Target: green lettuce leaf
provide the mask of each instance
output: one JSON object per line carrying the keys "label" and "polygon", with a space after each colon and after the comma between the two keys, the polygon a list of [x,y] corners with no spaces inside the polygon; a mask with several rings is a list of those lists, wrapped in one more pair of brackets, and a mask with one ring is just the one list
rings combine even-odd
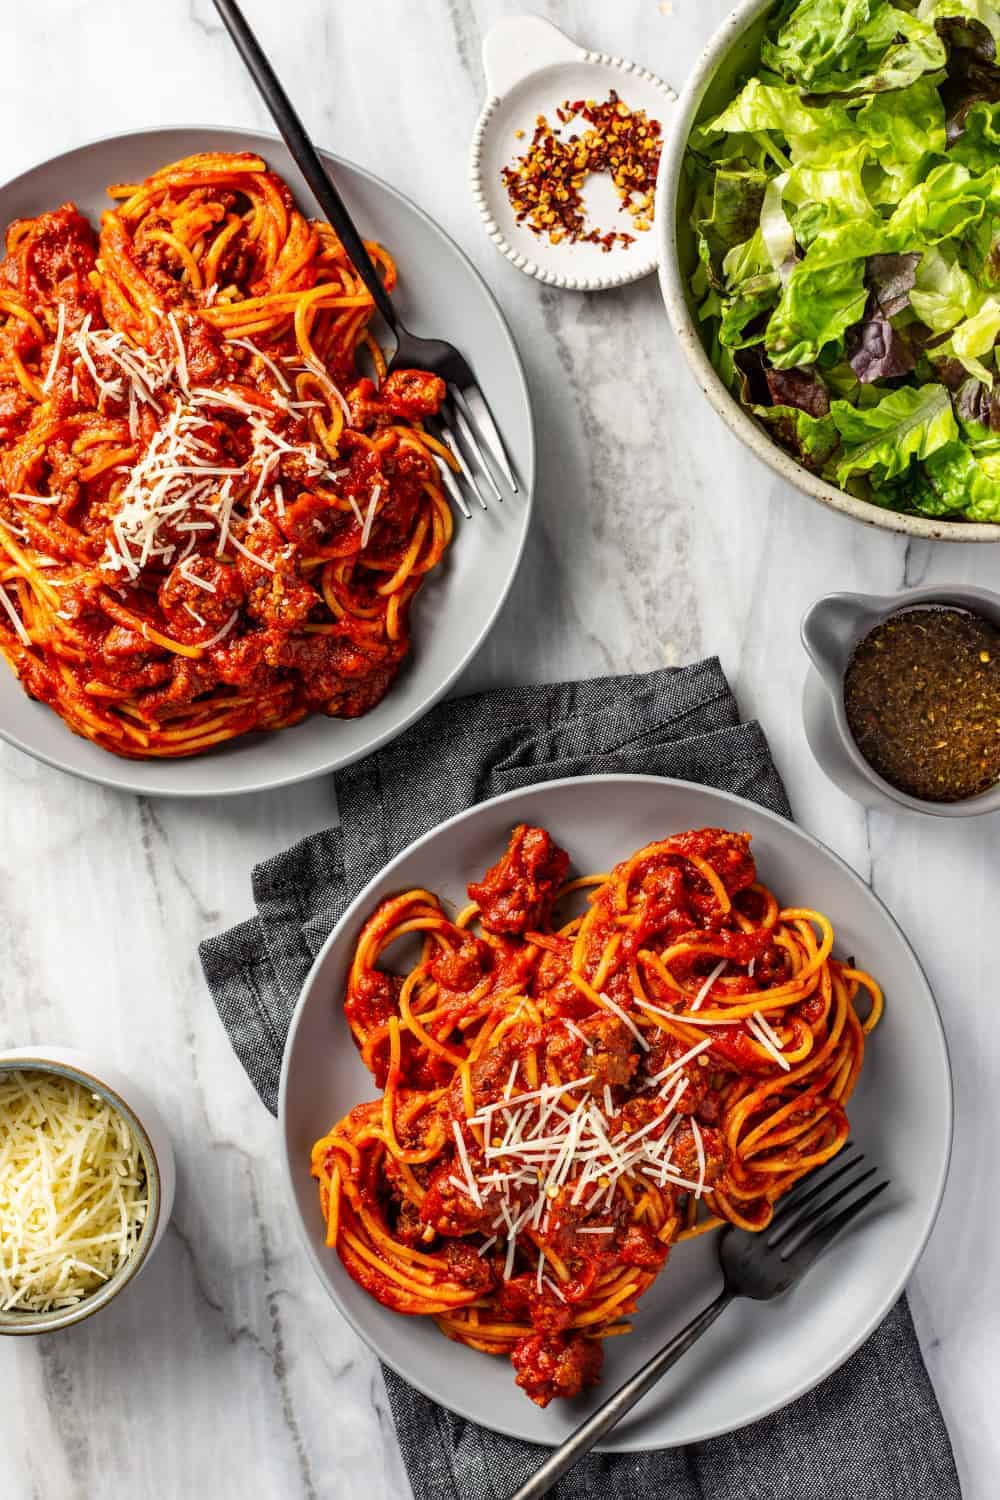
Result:
{"label": "green lettuce leaf", "polygon": [[771,430],[781,446],[798,458],[802,464],[813,472],[819,473],[832,457],[840,442],[839,434],[831,415],[815,417],[797,407],[785,405],[753,406],[754,414]]}
{"label": "green lettuce leaf", "polygon": [[972,278],[958,262],[952,250],[935,246],[928,249],[922,254],[916,268],[915,284],[910,293],[910,304],[919,319],[936,333],[945,333],[978,310],[982,300],[982,293]]}
{"label": "green lettuce leaf", "polygon": [[989,295],[983,299],[976,312],[955,327],[949,340],[934,349],[935,357],[952,357],[958,360],[968,372],[989,387],[993,384],[993,373],[983,362],[983,356],[991,356],[1000,332],[1000,300]]}
{"label": "green lettuce leaf", "polygon": [[780,290],[780,279],[776,273],[768,273],[750,279],[743,283],[734,299],[726,303],[722,312],[718,335],[721,344],[730,348],[743,348],[764,341],[764,328],[753,326],[763,314],[775,306]]}
{"label": "green lettuce leaf", "polygon": [[831,416],[840,435],[842,445],[836,469],[837,482],[842,486],[851,475],[869,474],[876,483],[889,481],[902,474],[914,459],[924,459],[959,436],[948,390],[942,384],[919,387],[901,387],[884,394],[877,404],[862,410],[842,401],[831,402]]}
{"label": "green lettuce leaf", "polygon": [[722,134],[743,134],[753,136],[762,131],[780,137],[795,149],[797,156],[808,156],[811,150],[827,148],[833,139],[853,139],[857,135],[846,110],[836,104],[813,109],[802,102],[797,88],[783,84],[767,83],[752,77],[727,108],[697,129],[691,137],[694,148],[709,146],[713,137]]}
{"label": "green lettuce leaf", "polygon": [[741,284],[751,278],[770,273],[773,269],[761,231],[757,229],[749,239],[731,248],[723,259],[722,268],[723,284],[730,293],[737,291]]}
{"label": "green lettuce leaf", "polygon": [[865,263],[864,259],[846,260],[832,266],[811,264],[811,252],[792,269],[766,331],[765,344],[775,368],[782,369],[814,362],[829,345],[840,346],[847,329],[863,317],[868,294],[865,284]]}
{"label": "green lettuce leaf", "polygon": [[809,247],[805,260],[813,271],[858,261],[866,261],[870,256],[892,252],[903,247],[897,247],[890,237],[888,224],[877,218],[869,220],[854,220],[823,229],[815,238]]}
{"label": "green lettuce leaf", "polygon": [[819,203],[825,208],[825,228],[846,222],[875,218],[875,209],[866,192],[863,173],[870,148],[864,142],[839,150],[829,162],[818,157],[793,167],[788,174],[785,197],[794,203]]}
{"label": "green lettuce leaf", "polygon": [[695,226],[706,248],[706,267],[714,284],[719,284],[726,255],[734,247],[749,239],[757,228],[768,179],[765,173],[744,163],[719,165],[713,177],[711,213],[695,221]]}
{"label": "green lettuce leaf", "polygon": [[898,250],[916,249],[961,235],[982,218],[994,190],[997,172],[975,177],[961,164],[948,162],[933,168],[922,182],[905,195],[889,220],[887,231],[893,247]]}
{"label": "green lettuce leaf", "polygon": [[866,192],[872,205],[893,207],[921,181],[934,157],[944,155],[947,145],[945,110],[937,86],[925,77],[905,89],[874,96],[856,113],[855,123],[867,156],[865,171]]}
{"label": "green lettuce leaf", "polygon": [[928,458],[924,466],[924,477],[942,509],[936,513],[960,512],[974,522],[1000,522],[1000,460],[996,457],[977,458],[966,442],[956,441],[943,446]]}
{"label": "green lettuce leaf", "polygon": [[905,88],[925,74],[944,68],[947,54],[934,25],[884,0],[802,0],[780,27],[774,40],[765,39],[761,49],[761,61],[769,68],[805,92],[861,95]]}
{"label": "green lettuce leaf", "polygon": [[981,99],[973,101],[962,117],[962,132],[949,150],[950,158],[964,166],[973,174],[981,174],[990,171],[1000,159],[1000,102]]}
{"label": "green lettuce leaf", "polygon": [[945,111],[936,85],[928,79],[922,79],[905,89],[874,97],[860,108],[855,117],[855,124],[875,159],[893,171],[920,162],[927,154],[944,154],[946,147]]}

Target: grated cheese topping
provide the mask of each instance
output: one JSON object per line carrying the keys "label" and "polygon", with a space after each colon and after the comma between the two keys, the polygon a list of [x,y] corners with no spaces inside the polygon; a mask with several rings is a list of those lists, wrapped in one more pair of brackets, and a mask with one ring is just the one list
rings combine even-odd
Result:
{"label": "grated cheese topping", "polygon": [[58,309],[56,337],[46,375],[42,383],[42,390],[47,394],[50,390],[62,353],[65,331],[65,306],[61,301]]}
{"label": "grated cheese topping", "polygon": [[721,975],[727,966],[727,960],[723,959],[713,969],[704,981],[692,1003],[692,1010],[696,1011],[700,1009],[703,1003],[708,996],[714,983]]}
{"label": "grated cheese topping", "polygon": [[[121,492],[100,568],[133,583],[150,562],[167,568],[191,553],[196,540],[189,522],[197,512],[208,519],[208,528],[218,530],[217,556],[223,556],[228,544],[271,573],[276,568],[259,557],[248,542],[264,501],[271,501],[280,515],[285,511],[279,483],[281,462],[294,455],[310,478],[334,487],[348,470],[334,467],[315,440],[292,441],[277,428],[301,418],[285,372],[250,340],[232,340],[259,360],[276,384],[270,394],[254,399],[231,388],[192,385],[183,330],[174,312],[165,318],[174,353],[164,357],[129,343],[120,332],[91,328],[89,315],[63,343],[73,353],[75,381],[78,366],[86,370],[97,389],[99,410],[109,401],[125,402],[132,440],[140,439],[140,410],[145,405],[155,412],[160,424],[136,462],[125,466],[130,476]],[[252,451],[241,467],[219,462],[211,437],[212,409],[237,412],[246,418],[252,433]],[[116,372],[113,379],[103,378],[97,360],[110,362]],[[376,516],[377,490],[369,506],[368,532]],[[327,381],[334,399],[343,404],[343,396]],[[177,533],[188,533],[186,552]],[[230,528],[238,519],[240,539]],[[59,360],[53,360],[49,379]]]}
{"label": "grated cheese topping", "polygon": [[759,1010],[755,1010],[752,1015],[747,1021],[747,1028],[762,1047],[780,1066],[785,1071],[791,1071],[791,1065],[786,1058],[782,1055],[780,1038]]}
{"label": "grated cheese topping", "polygon": [[[705,1189],[705,1148],[699,1133],[695,1137],[700,1169],[697,1182],[683,1177],[672,1167],[672,1138],[682,1120],[677,1108],[689,1082],[677,1073],[683,1063],[712,1044],[707,1038],[650,1083],[666,1079],[654,1117],[639,1129],[628,1129],[617,1120],[609,1090],[603,1087],[599,1097],[589,1092],[574,1101],[573,1095],[593,1082],[594,1075],[513,1093],[518,1066],[516,1059],[502,1096],[468,1115],[465,1128],[481,1131],[484,1169],[478,1176],[473,1172],[462,1126],[452,1121],[461,1175],[456,1171],[448,1180],[467,1197],[482,1204],[484,1192],[494,1191],[491,1245],[506,1238],[503,1278],[513,1276],[518,1235],[525,1231],[546,1231],[548,1209],[572,1174],[576,1178],[570,1202],[584,1205],[587,1212],[608,1210],[624,1176],[638,1172],[700,1196]],[[591,1226],[585,1232],[599,1234],[612,1232],[608,1226]],[[544,1253],[538,1245],[539,1257],[538,1279],[544,1276]]]}
{"label": "grated cheese topping", "polygon": [[6,589],[0,584],[0,606],[8,616],[15,631],[22,643],[29,648],[33,645],[32,640]]}
{"label": "grated cheese topping", "polygon": [[0,1074],[0,1311],[20,1310],[42,1312],[73,1306],[108,1281],[135,1250],[147,1212],[147,1183],[139,1145],[123,1117],[104,1099],[75,1081],[39,1071],[13,1071]]}

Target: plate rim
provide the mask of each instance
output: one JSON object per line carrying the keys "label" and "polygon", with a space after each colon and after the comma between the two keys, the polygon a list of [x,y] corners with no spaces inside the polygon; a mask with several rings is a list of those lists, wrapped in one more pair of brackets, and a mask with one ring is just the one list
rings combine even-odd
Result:
{"label": "plate rim", "polygon": [[[426,697],[394,727],[374,737],[366,746],[346,754],[334,755],[321,766],[285,774],[278,772],[237,787],[208,785],[152,787],[134,779],[129,769],[135,763],[106,750],[109,772],[75,766],[59,754],[35,748],[0,721],[0,740],[36,761],[80,780],[140,796],[195,800],[247,796],[296,785],[339,771],[392,742],[434,708],[446,695],[488,639],[507,600],[521,566],[534,515],[537,474],[537,427],[533,400],[521,354],[497,296],[468,253],[448,231],[408,195],[372,171],[340,153],[317,146],[321,159],[348,169],[402,203],[452,248],[479,286],[511,354],[516,381],[528,415],[528,461],[531,477],[522,489],[523,520],[510,571],[495,604],[478,635],[466,643],[452,669],[430,696]],[[28,179],[71,156],[139,138],[188,132],[230,136],[237,140],[265,138],[284,151],[289,150],[279,134],[271,130],[200,122],[184,122],[137,127],[95,137],[48,155],[0,183],[0,201]],[[280,730],[271,739],[279,763]],[[198,764],[198,756],[181,761],[186,765]]]}
{"label": "plate rim", "polygon": [[939,1216],[948,1179],[954,1142],[954,1078],[949,1046],[936,996],[917,952],[886,903],[844,858],[799,824],[747,798],[709,785],[680,778],[628,773],[596,773],[590,776],[562,777],[513,790],[485,800],[437,824],[401,850],[371,879],[350,903],[318,951],[300,990],[284,1046],[279,1086],[278,1111],[280,1167],[286,1199],[311,1266],[335,1308],[371,1352],[425,1397],[464,1419],[511,1438],[539,1444],[537,1436],[526,1440],[521,1432],[500,1424],[465,1404],[447,1404],[423,1382],[419,1371],[405,1370],[369,1336],[337,1294],[310,1239],[294,1191],[287,1116],[288,1084],[293,1046],[312,988],[327,954],[371,894],[371,888],[393,872],[400,863],[446,830],[482,815],[484,809],[586,780],[605,784],[640,783],[718,796],[737,809],[746,808],[811,844],[836,865],[879,908],[912,959],[930,1000],[932,1027],[945,1082],[946,1141],[941,1167],[932,1191],[929,1212],[914,1245],[879,1310],[856,1329],[843,1348],[778,1402],[762,1401],[735,1424],[707,1425],[670,1444],[654,1440],[615,1441],[614,1433],[593,1451],[607,1453],[641,1453],[683,1446],[735,1432],[781,1410],[814,1389],[850,1359],[888,1315],[897,1302],[922,1255]]}

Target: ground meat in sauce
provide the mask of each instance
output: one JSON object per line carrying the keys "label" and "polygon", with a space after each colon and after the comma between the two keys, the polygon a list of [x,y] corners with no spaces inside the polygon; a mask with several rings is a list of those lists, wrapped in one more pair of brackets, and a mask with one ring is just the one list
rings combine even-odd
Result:
{"label": "ground meat in sauce", "polygon": [[542,950],[531,981],[530,992],[539,1003],[550,1006],[561,1015],[573,1019],[587,1015],[592,1009],[592,1003],[570,978],[570,969],[572,942],[566,939],[554,938],[549,940],[557,945],[558,951],[547,948]]}
{"label": "ground meat in sauce", "polygon": [[660,1271],[668,1258],[669,1246],[659,1241],[646,1224],[633,1224],[628,1227],[615,1249],[616,1260],[621,1264],[633,1266],[643,1270],[655,1272]]}
{"label": "ground meat in sauce", "polygon": [[629,1083],[639,1065],[640,1048],[633,1034],[619,1017],[602,1013],[592,1015],[578,1024],[589,1044],[589,1049],[585,1054],[581,1064],[587,1072],[595,1075],[590,1088],[599,1093],[605,1085],[612,1086]]}
{"label": "ground meat in sauce", "polygon": [[505,1319],[530,1322],[538,1333],[547,1334],[562,1332],[572,1320],[574,1313],[571,1305],[553,1296],[545,1286],[539,1291],[534,1274],[523,1273],[513,1276],[508,1280],[499,1279],[496,1294],[497,1312]]}
{"label": "ground meat in sauce", "polygon": [[459,1188],[451,1181],[452,1176],[462,1180],[462,1166],[456,1155],[451,1154],[434,1173],[420,1208],[422,1221],[437,1233],[446,1236],[464,1236],[476,1232],[488,1233],[492,1220],[499,1213],[498,1194],[487,1192],[482,1195],[482,1203],[478,1206],[467,1192]]}
{"label": "ground meat in sauce", "polygon": [[449,991],[464,994],[476,987],[492,969],[492,951],[487,943],[470,933],[464,933],[459,945],[455,948],[438,949],[430,963],[430,973],[445,992]]}
{"label": "ground meat in sauce", "polygon": [[398,1014],[398,1002],[404,979],[396,975],[374,970],[362,970],[355,978],[344,1004],[345,1014],[349,1022],[355,1022],[367,1031]]}
{"label": "ground meat in sauce", "polygon": [[519,1339],[510,1356],[516,1372],[516,1383],[538,1406],[545,1407],[555,1398],[573,1398],[599,1381],[603,1360],[603,1353],[600,1343],[578,1334],[536,1335]]}
{"label": "ground meat in sauce", "polygon": [[563,1260],[572,1265],[581,1259],[602,1261],[609,1255],[615,1255],[618,1238],[627,1221],[628,1209],[622,1195],[616,1194],[608,1206],[603,1199],[592,1208],[588,1203],[593,1190],[580,1195],[579,1202],[574,1202],[578,1180],[574,1178],[561,1188],[550,1204],[545,1223],[545,1240]]}
{"label": "ground meat in sauce", "polygon": [[520,934],[546,924],[557,894],[565,880],[569,865],[569,857],[543,829],[520,825],[513,832],[507,849],[499,861],[488,870],[481,881],[471,883],[468,888],[469,898],[479,904],[483,924],[490,932]]}

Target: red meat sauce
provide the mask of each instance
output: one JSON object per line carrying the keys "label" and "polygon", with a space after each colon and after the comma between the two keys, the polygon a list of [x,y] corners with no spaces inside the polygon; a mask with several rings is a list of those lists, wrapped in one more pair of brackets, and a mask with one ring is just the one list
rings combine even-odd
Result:
{"label": "red meat sauce", "polygon": [[[464,1177],[458,1151],[450,1145],[457,1121],[477,1182],[490,1170],[473,1133],[464,1128],[467,1114],[461,1079],[447,1062],[427,1054],[404,1032],[398,1083],[403,1114],[411,1092],[445,1088],[444,1096],[399,1132],[403,1145],[422,1149],[442,1121],[447,1147],[429,1163],[410,1168],[426,1191],[419,1210],[402,1193],[398,1166],[387,1154],[371,1190],[397,1239],[423,1250],[444,1248],[452,1277],[489,1298],[499,1316],[529,1322],[534,1332],[517,1343],[512,1354],[519,1383],[537,1404],[578,1393],[599,1378],[601,1345],[568,1326],[604,1271],[631,1266],[656,1273],[669,1252],[644,1223],[632,1223],[622,1193],[587,1209],[588,1193],[575,1205],[576,1173],[562,1186],[543,1220],[545,1240],[571,1271],[560,1299],[531,1272],[519,1270],[504,1280],[505,1243],[479,1254],[500,1210],[500,1189],[482,1183],[480,1206],[450,1180]],[[467,890],[480,909],[483,936],[452,928],[453,950],[437,953],[429,967],[439,986],[437,1002],[452,1010],[457,1028],[473,993],[522,991],[548,1011],[541,1026],[526,1020],[514,1026],[470,1067],[474,1110],[502,1099],[514,1065],[533,1049],[542,1080],[554,1069],[564,1081],[593,1075],[585,1089],[605,1108],[610,1097],[610,1132],[637,1131],[650,1124],[667,1106],[650,1080],[688,1052],[688,1045],[660,1032],[644,1054],[626,1023],[603,1008],[598,1011],[568,978],[572,941],[546,931],[570,861],[544,829],[516,827],[504,856]],[[661,950],[682,935],[709,933],[743,964],[756,959],[755,981],[733,977],[733,993],[785,981],[784,954],[761,935],[747,936],[720,921],[718,901],[684,856],[694,853],[709,862],[736,906],[753,911],[755,871],[747,837],[709,828],[667,841],[631,871],[631,901],[642,917],[629,951],[648,943]],[[713,1041],[711,1066],[704,1053],[684,1063],[675,1076],[688,1082],[673,1109],[682,1117],[672,1136],[673,1170],[691,1181],[701,1166],[692,1119],[698,1123],[708,1187],[724,1173],[729,1155],[720,1130],[720,1089],[734,1070],[759,1070],[741,1026],[704,1029]],[[369,970],[353,979],[345,1004],[347,1015],[367,1032],[397,1014],[402,978]],[[587,946],[588,964],[595,967],[613,926],[612,882],[597,895],[595,929]],[[375,1056],[375,1079],[384,1087],[388,1054]],[[631,1009],[631,994],[609,981],[624,1011]],[[665,991],[655,1001],[669,1005],[675,997]],[[719,962],[714,955],[701,963],[706,971]]]}
{"label": "red meat sauce", "polygon": [[[299,559],[320,547],[348,558],[359,554],[363,524],[313,491],[300,455],[286,454],[270,475],[289,496],[283,517],[269,507],[253,529],[253,550],[274,572],[240,554],[220,560],[214,556],[217,536],[210,534],[186,560],[184,572],[202,577],[216,593],[150,561],[134,584],[112,574],[62,589],[59,604],[85,642],[90,679],[117,690],[140,690],[149,713],[184,706],[220,687],[256,693],[285,684],[303,709],[351,718],[371,710],[389,690],[410,648],[405,621],[397,639],[388,640],[351,615],[335,621],[327,634],[302,634],[303,624],[332,621],[315,581],[300,572]],[[32,478],[40,490],[64,496],[58,507],[8,502],[21,456],[17,445],[37,408],[17,380],[7,354],[12,349],[22,361],[38,360],[39,339],[28,323],[11,317],[0,330],[0,517],[22,529],[40,553],[56,552],[95,568],[104,554],[117,505],[111,498],[114,470],[83,483],[87,455],[73,454],[74,419],[98,409],[98,390],[85,365],[61,361],[48,394],[53,416],[69,421],[65,435],[52,437]],[[360,500],[380,483],[383,498],[370,532],[369,555],[396,555],[410,536],[428,475],[426,459],[388,432],[395,422],[419,420],[437,411],[445,392],[444,382],[428,372],[401,369],[388,375],[379,390],[352,366],[330,372],[344,387],[351,417],[340,441],[340,494]],[[108,328],[110,314],[91,280],[99,251],[93,228],[71,203],[30,221],[10,225],[0,287],[17,293],[30,309],[62,305],[67,339],[89,318],[92,330]],[[169,268],[168,247],[152,239],[128,251],[179,321],[191,383],[268,403],[249,371],[253,353],[226,341],[185,303],[187,294]],[[243,414],[220,405],[195,434],[221,466],[246,463],[253,435]],[[197,659],[164,654],[137,630],[108,622],[103,590],[153,628],[188,646],[202,646],[239,610],[234,629]],[[23,680],[32,697],[53,703],[57,695],[51,667],[31,656],[24,663]],[[222,279],[238,281],[246,255],[242,228],[223,256]],[[306,415],[282,413],[282,436],[293,446],[313,439]],[[155,435],[159,420],[149,405],[140,405],[136,450],[141,454]],[[164,321],[150,339],[150,354],[173,357],[172,334]],[[97,353],[93,361],[102,380],[111,381],[122,374],[113,361]],[[105,396],[101,409],[109,418],[127,418],[128,402]],[[390,434],[377,454],[366,439]],[[104,234],[124,233],[109,214]],[[377,602],[375,586],[385,575],[373,574],[369,602]],[[247,295],[264,295],[269,287],[254,284]]]}

